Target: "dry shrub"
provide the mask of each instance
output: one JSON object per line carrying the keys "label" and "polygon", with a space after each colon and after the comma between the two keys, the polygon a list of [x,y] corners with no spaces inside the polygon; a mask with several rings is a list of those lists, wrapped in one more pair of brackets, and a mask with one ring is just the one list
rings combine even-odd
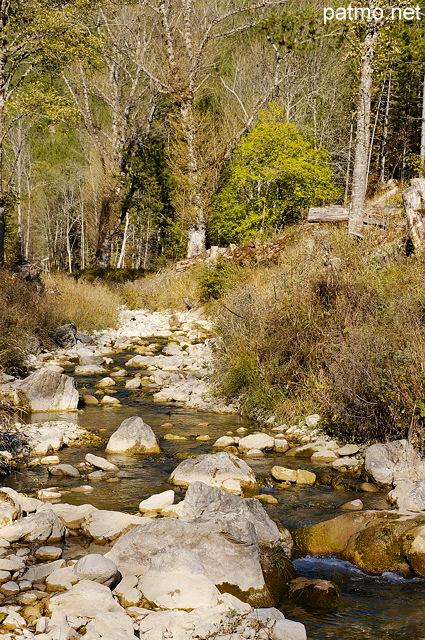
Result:
{"label": "dry shrub", "polygon": [[123,301],[130,309],[147,308],[153,311],[168,309],[177,311],[186,310],[186,305],[183,298],[189,297],[194,303],[199,301],[197,280],[195,270],[180,273],[176,273],[172,268],[163,268],[154,275],[147,276],[134,282],[129,282],[124,285],[121,291]]}
{"label": "dry shrub", "polygon": [[62,273],[56,273],[45,276],[47,294],[55,319],[56,326],[71,322],[77,326],[78,330],[85,331],[97,330],[116,326],[119,308],[122,303],[121,297],[117,291],[98,281],[90,282],[83,280],[77,280],[70,276]]}
{"label": "dry shrub", "polygon": [[44,294],[39,292],[31,282],[26,282],[19,279],[7,270],[0,270],[0,369],[4,369],[8,372],[14,374],[26,373],[25,360],[29,352],[37,348],[38,340],[42,343],[48,341],[48,335],[54,325],[54,315],[48,300]]}
{"label": "dry shrub", "polygon": [[306,244],[299,241],[276,268],[254,270],[250,282],[231,290],[222,301],[225,306],[217,324],[222,339],[217,353],[221,392],[228,397],[241,396],[246,413],[257,418],[271,412],[288,421],[311,412],[319,412],[324,416],[329,433],[342,439],[364,441],[392,439],[414,434],[420,438],[422,419],[417,405],[425,398],[424,362],[425,352],[425,293],[423,287],[424,263],[420,258],[407,257],[400,251],[386,252],[369,241],[360,244],[335,231],[328,236],[329,252],[342,260],[340,269],[329,267],[329,255],[306,250]]}

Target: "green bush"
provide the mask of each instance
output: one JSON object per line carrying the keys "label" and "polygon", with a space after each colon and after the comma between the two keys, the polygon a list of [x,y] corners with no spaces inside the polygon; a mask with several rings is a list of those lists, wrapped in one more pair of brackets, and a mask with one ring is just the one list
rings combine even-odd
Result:
{"label": "green bush", "polygon": [[232,284],[237,276],[237,270],[228,263],[219,258],[216,263],[207,264],[201,268],[197,275],[197,279],[199,287],[199,298],[201,302],[208,302],[212,300],[217,300],[222,297],[225,292]]}

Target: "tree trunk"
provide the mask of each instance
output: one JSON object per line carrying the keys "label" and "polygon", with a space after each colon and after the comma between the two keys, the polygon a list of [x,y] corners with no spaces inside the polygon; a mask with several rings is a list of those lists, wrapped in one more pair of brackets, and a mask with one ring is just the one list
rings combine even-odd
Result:
{"label": "tree trunk", "polygon": [[422,167],[421,175],[423,176],[425,172],[424,168],[425,162],[425,71],[424,74],[423,88],[422,105],[422,115],[421,136],[420,159]]}
{"label": "tree trunk", "polygon": [[[379,30],[380,23],[374,20],[370,20],[367,25],[366,35],[362,45],[362,54],[357,119],[357,135],[353,170],[351,206],[348,229],[349,234],[363,238],[363,221],[368,175],[368,166],[370,142],[370,121],[373,78],[373,65]],[[373,0],[369,5],[372,10],[376,6]]]}
{"label": "tree trunk", "polygon": [[117,264],[117,269],[119,269],[123,267],[124,260],[125,256],[126,247],[128,234],[129,216],[127,210],[125,218],[125,226],[124,230],[123,239],[120,255]]}
{"label": "tree trunk", "polygon": [[379,182],[384,183],[385,181],[386,158],[387,154],[388,125],[390,104],[391,88],[392,72],[390,69],[389,73],[387,95],[383,125],[382,140],[380,155],[380,169]]}

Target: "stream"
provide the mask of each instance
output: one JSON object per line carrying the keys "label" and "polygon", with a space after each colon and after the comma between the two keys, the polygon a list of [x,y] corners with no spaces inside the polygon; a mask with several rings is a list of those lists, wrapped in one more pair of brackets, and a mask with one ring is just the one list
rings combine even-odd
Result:
{"label": "stream", "polygon": [[[212,444],[217,438],[242,426],[248,430],[244,435],[256,431],[256,426],[237,415],[200,412],[180,405],[152,402],[152,392],[144,389],[133,391],[125,388],[125,379],[118,379],[112,389],[123,405],[118,408],[95,406],[86,406],[77,412],[32,414],[26,418],[28,422],[55,420],[73,421],[102,438],[98,446],[64,448],[59,453],[60,461],[75,465],[83,461],[87,452],[104,455],[105,442],[123,420],[131,416],[140,415],[152,428],[160,441],[162,453],[154,456],[107,455],[108,459],[120,468],[117,482],[89,482],[95,488],[89,495],[74,490],[86,482],[83,478],[49,477],[47,469],[40,466],[13,472],[7,479],[7,484],[20,492],[30,492],[53,485],[65,490],[62,501],[77,504],[89,503],[99,508],[138,513],[138,503],[153,494],[169,489],[168,477],[181,460],[182,454],[213,453]],[[396,574],[369,575],[347,562],[331,557],[307,557],[294,560],[297,571],[301,576],[329,579],[340,585],[342,594],[338,610],[329,614],[310,611],[290,602],[281,607],[287,618],[305,623],[309,640],[425,640],[425,581],[418,578],[408,580]],[[337,491],[326,485],[308,487],[274,488],[267,480],[271,467],[277,465],[322,472],[329,467],[310,464],[309,460],[286,457],[281,454],[269,454],[263,457],[245,459],[262,480],[261,492],[273,494],[278,500],[278,505],[262,504],[270,516],[280,520],[289,530],[340,515],[339,506],[360,496],[366,508],[388,508],[384,493],[359,493],[355,491]],[[87,394],[94,393],[99,376],[76,376],[77,385]],[[114,366],[121,366],[134,354],[130,350],[119,354],[114,354]],[[163,440],[167,433],[185,436],[188,440]],[[211,437],[209,441],[198,441],[195,437],[207,434]],[[184,495],[177,492],[177,500]]]}

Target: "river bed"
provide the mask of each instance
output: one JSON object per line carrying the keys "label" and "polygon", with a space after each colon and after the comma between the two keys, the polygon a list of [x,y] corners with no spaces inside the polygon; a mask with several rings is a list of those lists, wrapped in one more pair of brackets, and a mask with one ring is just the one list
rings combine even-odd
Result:
{"label": "river bed", "polygon": [[[160,441],[162,453],[154,456],[107,455],[108,459],[119,467],[118,482],[89,482],[95,489],[88,495],[76,492],[76,488],[85,482],[84,478],[49,477],[47,468],[39,466],[12,473],[7,480],[8,485],[22,492],[32,492],[38,489],[54,485],[66,490],[61,501],[77,504],[89,503],[99,508],[138,513],[138,503],[153,494],[169,489],[168,477],[181,460],[182,455],[214,452],[211,445],[218,437],[242,427],[247,429],[246,434],[256,430],[255,426],[237,415],[229,414],[206,413],[172,403],[157,403],[152,401],[152,391],[140,390],[132,391],[125,388],[124,380],[117,380],[112,390],[123,404],[120,408],[87,406],[77,412],[61,414],[33,414],[27,418],[29,422],[53,419],[72,420],[103,439],[97,446],[64,448],[59,453],[60,461],[76,465],[83,461],[87,452],[103,456],[106,440],[128,416],[140,415],[151,426]],[[330,613],[313,612],[288,602],[281,609],[288,618],[305,623],[309,640],[425,640],[425,581],[418,579],[408,580],[395,574],[385,574],[378,577],[368,575],[349,563],[333,558],[308,557],[294,560],[299,575],[329,579],[339,584],[343,592],[338,611]],[[276,488],[269,483],[268,475],[272,466],[300,467],[322,473],[327,467],[312,466],[308,460],[289,458],[281,454],[270,454],[263,457],[245,459],[261,480],[261,492],[274,495],[279,500],[277,505],[263,504],[270,516],[280,520],[289,530],[339,515],[341,504],[360,497],[367,508],[387,508],[384,493],[359,493],[354,490],[336,491],[327,485],[316,485],[309,487]],[[88,376],[75,378],[85,393],[95,393],[98,377]],[[134,354],[128,352],[113,357],[119,366]],[[188,440],[164,440],[167,433],[183,436]],[[211,437],[209,441],[198,441],[195,437],[207,434]],[[184,496],[177,492],[177,498]]]}

